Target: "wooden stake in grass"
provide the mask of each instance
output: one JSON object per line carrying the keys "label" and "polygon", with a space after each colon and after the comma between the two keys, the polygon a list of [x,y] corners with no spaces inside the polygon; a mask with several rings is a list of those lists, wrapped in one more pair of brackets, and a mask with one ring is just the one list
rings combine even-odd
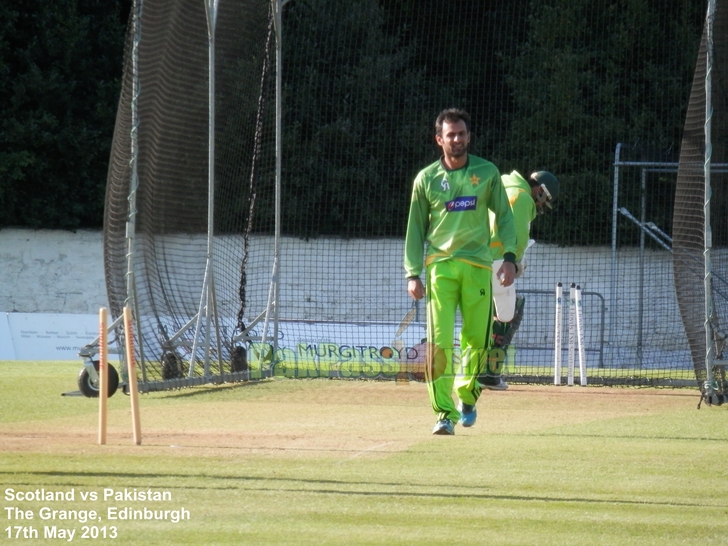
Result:
{"label": "wooden stake in grass", "polygon": [[99,363],[98,367],[99,383],[99,412],[98,435],[98,444],[102,445],[106,444],[108,401],[108,348],[107,325],[107,308],[101,307],[99,314]]}
{"label": "wooden stake in grass", "polygon": [[129,393],[131,402],[131,409],[133,429],[133,440],[136,445],[141,445],[141,430],[137,378],[133,337],[132,316],[130,307],[125,306],[123,311],[125,340],[127,363]]}

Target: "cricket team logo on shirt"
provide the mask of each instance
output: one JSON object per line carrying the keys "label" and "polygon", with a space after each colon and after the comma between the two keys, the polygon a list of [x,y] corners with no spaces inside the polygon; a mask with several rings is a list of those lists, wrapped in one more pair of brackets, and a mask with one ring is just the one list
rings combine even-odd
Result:
{"label": "cricket team logo on shirt", "polygon": [[446,203],[446,208],[448,212],[456,212],[474,210],[476,209],[477,201],[477,196],[462,196],[450,201]]}

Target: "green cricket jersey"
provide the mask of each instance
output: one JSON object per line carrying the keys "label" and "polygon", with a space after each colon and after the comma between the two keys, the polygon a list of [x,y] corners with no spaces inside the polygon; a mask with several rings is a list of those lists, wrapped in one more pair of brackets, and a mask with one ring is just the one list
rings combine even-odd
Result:
{"label": "green cricket jersey", "polygon": [[[516,170],[509,175],[503,175],[501,178],[506,191],[513,214],[517,241],[515,254],[517,263],[521,261],[529,240],[531,223],[537,216],[536,206],[531,193],[531,189],[528,183]],[[490,217],[491,221],[491,241],[490,248],[493,259],[502,259],[505,249],[499,235],[498,227],[494,225],[494,215],[491,211]]]}
{"label": "green cricket jersey", "polygon": [[407,277],[419,276],[423,270],[424,243],[428,242],[426,265],[450,259],[455,259],[480,267],[490,267],[493,260],[490,248],[490,228],[489,209],[498,215],[498,232],[505,252],[516,252],[516,236],[512,211],[497,167],[490,162],[477,156],[469,155],[465,167],[452,171],[447,170],[440,160],[421,170],[414,181],[406,236],[404,264]]}

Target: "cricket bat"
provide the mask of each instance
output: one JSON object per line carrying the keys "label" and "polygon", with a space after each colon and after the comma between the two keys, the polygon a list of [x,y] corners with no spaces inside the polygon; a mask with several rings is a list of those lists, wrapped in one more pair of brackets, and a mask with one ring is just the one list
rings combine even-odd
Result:
{"label": "cricket bat", "polygon": [[399,371],[396,377],[396,382],[399,384],[405,384],[409,382],[409,375],[406,364],[406,354],[404,360],[402,358],[402,352],[405,347],[405,343],[401,336],[407,329],[413,321],[416,315],[416,300],[412,305],[411,309],[404,316],[399,325],[394,338],[390,345],[393,350],[397,351],[400,366]]}

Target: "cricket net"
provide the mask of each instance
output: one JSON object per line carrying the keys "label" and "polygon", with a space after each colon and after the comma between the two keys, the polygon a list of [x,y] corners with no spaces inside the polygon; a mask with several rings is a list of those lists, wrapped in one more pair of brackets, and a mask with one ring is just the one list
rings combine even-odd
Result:
{"label": "cricket net", "polygon": [[[139,26],[130,25],[124,79],[108,179],[105,229],[105,267],[113,316],[133,293],[146,382],[177,386],[237,372],[234,356],[244,350],[249,376],[395,378],[404,364],[416,380],[423,362],[424,308],[408,299],[403,267],[403,241],[412,182],[418,171],[438,158],[432,127],[439,110],[457,105],[473,116],[471,152],[494,162],[503,173],[548,170],[558,176],[562,189],[552,212],[533,221],[527,273],[517,284],[526,301],[523,320],[507,356],[505,374],[510,382],[553,382],[556,286],[575,284],[581,288],[586,366],[589,384],[695,386],[699,347],[688,342],[687,324],[703,324],[698,315],[686,321],[681,287],[690,286],[693,273],[677,266],[683,251],[694,257],[702,238],[683,243],[675,225],[700,221],[700,211],[678,196],[694,196],[697,185],[684,189],[678,171],[686,151],[685,107],[691,95],[706,6],[685,0],[627,1],[617,10],[609,2],[548,0],[446,3],[435,0],[289,0],[220,0],[215,39],[214,154],[208,145],[209,37],[204,1],[137,0]],[[717,272],[728,235],[715,228],[713,236]],[[213,262],[214,297],[203,304],[209,260]],[[213,320],[192,328],[203,307],[214,306]],[[213,207],[208,176],[209,157],[214,157]],[[139,180],[134,201],[131,181],[135,162]],[[134,58],[138,63],[139,94],[134,93]],[[714,77],[725,77],[724,67],[716,59]],[[721,206],[713,207],[715,218],[728,218]],[[129,218],[134,218],[134,237],[130,245]],[[135,100],[139,125],[132,119]],[[716,142],[714,160],[722,153]]]}
{"label": "cricket net", "polygon": [[[724,359],[725,324],[728,308],[728,251],[726,243],[728,229],[726,204],[728,200],[728,95],[725,88],[728,83],[728,7],[720,1],[712,14],[710,8],[703,32],[687,113],[681,149],[675,201],[673,232],[673,259],[676,292],[698,383],[703,388],[711,368],[708,352],[716,351],[716,359]],[[725,367],[715,369],[717,379],[716,390],[726,392]],[[706,321],[709,321],[712,334],[706,337]],[[706,253],[710,264],[706,270]],[[712,17],[712,26],[707,24]]]}
{"label": "cricket net", "polygon": [[[127,34],[124,78],[108,175],[104,232],[104,253],[107,288],[112,316],[119,317],[125,304],[133,305],[137,329],[137,349],[144,390],[152,383],[180,386],[243,371],[248,367],[235,339],[246,327],[242,317],[246,312],[261,313],[269,293],[262,278],[269,278],[273,243],[271,237],[251,237],[254,232],[265,233],[273,231],[273,178],[275,129],[274,36],[270,6],[264,2],[220,2],[214,34],[214,80],[209,75],[211,40],[205,2],[189,0],[137,0]],[[210,109],[210,79],[214,81],[214,114]],[[212,194],[209,185],[211,160],[215,180]],[[212,144],[208,139],[211,126],[215,130]],[[211,320],[197,321],[201,312]]]}

